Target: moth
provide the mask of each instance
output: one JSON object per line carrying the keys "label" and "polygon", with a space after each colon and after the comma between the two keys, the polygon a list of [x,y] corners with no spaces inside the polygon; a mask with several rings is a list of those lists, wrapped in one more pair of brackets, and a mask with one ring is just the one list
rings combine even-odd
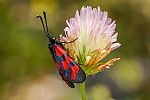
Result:
{"label": "moth", "polygon": [[74,83],[80,83],[84,82],[86,78],[86,74],[85,73],[82,69],[79,64],[74,61],[69,55],[69,54],[64,47],[63,43],[71,43],[75,41],[76,39],[74,41],[66,42],[61,42],[60,39],[55,38],[50,35],[48,29],[47,19],[46,16],[46,12],[43,12],[44,20],[44,22],[42,16],[38,15],[37,14],[36,18],[39,18],[42,24],[43,29],[45,34],[47,37],[49,41],[48,47],[56,64],[57,68],[58,71],[62,79],[63,80],[64,80],[69,87],[74,88],[75,88]]}

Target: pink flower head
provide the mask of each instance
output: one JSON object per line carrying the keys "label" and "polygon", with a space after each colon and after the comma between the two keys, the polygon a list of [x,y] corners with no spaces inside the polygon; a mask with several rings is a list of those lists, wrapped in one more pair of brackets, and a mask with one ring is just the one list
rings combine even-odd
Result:
{"label": "pink flower head", "polygon": [[[112,19],[108,17],[108,14],[105,10],[104,12],[100,10],[100,7],[96,8],[93,8],[89,6],[86,7],[82,7],[80,11],[77,10],[74,18],[71,18],[68,20],[66,22],[68,26],[64,29],[65,33],[65,36],[61,36],[61,41],[65,42],[69,42],[75,40],[74,42],[68,44],[64,44],[66,48],[67,48],[70,55],[73,58],[80,63],[81,62],[86,66],[90,66],[92,69],[92,66],[95,66],[94,69],[93,68],[89,74],[93,74],[94,72],[102,70],[102,66],[104,68],[108,67],[112,65],[114,61],[118,60],[120,58],[115,58],[111,60],[106,63],[98,63],[105,57],[113,50],[117,48],[122,44],[118,43],[117,42],[117,38],[118,34],[119,33],[115,32],[116,25],[114,20],[113,22]],[[96,63],[96,67],[95,65]]]}

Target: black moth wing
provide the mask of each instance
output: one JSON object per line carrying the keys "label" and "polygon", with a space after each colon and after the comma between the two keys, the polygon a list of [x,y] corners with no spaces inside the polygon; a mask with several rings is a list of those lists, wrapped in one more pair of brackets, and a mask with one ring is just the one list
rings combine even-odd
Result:
{"label": "black moth wing", "polygon": [[70,57],[68,53],[60,42],[61,41],[55,40],[53,41],[51,41],[50,45],[49,43],[49,48],[52,54],[54,60],[55,60],[59,73],[60,74],[62,78],[66,83],[69,87],[74,88],[74,84],[72,83],[81,83],[85,81],[86,77],[86,75],[84,71],[80,68],[79,64],[78,64]]}
{"label": "black moth wing", "polygon": [[74,88],[75,88],[74,83],[73,83],[70,81],[64,78],[62,73],[59,71],[60,76],[61,74],[62,80],[64,80],[69,87]]}

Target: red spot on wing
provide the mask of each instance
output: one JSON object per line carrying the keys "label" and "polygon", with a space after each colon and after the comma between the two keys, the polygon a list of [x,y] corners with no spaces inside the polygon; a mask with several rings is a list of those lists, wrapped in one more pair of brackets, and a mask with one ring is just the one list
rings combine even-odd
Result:
{"label": "red spot on wing", "polygon": [[72,66],[69,66],[69,63],[73,61],[69,56],[65,56],[65,61],[62,61],[62,65],[64,69],[65,70],[69,69],[67,68]]}
{"label": "red spot on wing", "polygon": [[56,54],[59,56],[63,56],[61,55],[68,53],[61,47],[63,46],[57,45],[55,47]]}
{"label": "red spot on wing", "polygon": [[79,70],[79,67],[76,65],[71,67],[72,71],[72,73],[71,80],[75,80],[76,76],[76,74]]}
{"label": "red spot on wing", "polygon": [[56,62],[57,69],[59,70],[60,68],[59,64]]}
{"label": "red spot on wing", "polygon": [[67,70],[69,66],[69,63],[65,60],[66,61],[62,61],[62,67],[65,69],[63,70]]}
{"label": "red spot on wing", "polygon": [[71,57],[67,56],[65,58],[68,63],[72,62],[73,61]]}

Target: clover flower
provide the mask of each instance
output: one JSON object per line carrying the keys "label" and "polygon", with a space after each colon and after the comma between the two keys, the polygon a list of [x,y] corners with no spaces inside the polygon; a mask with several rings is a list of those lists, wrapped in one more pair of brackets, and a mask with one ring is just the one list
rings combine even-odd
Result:
{"label": "clover flower", "polygon": [[114,58],[104,63],[102,61],[109,53],[120,46],[121,44],[117,42],[117,38],[118,34],[115,30],[116,26],[115,21],[112,21],[112,19],[108,17],[108,13],[105,11],[101,11],[99,6],[97,9],[89,6],[85,7],[82,7],[80,11],[77,10],[75,16],[66,21],[66,22],[68,26],[64,29],[65,33],[65,36],[60,35],[60,40],[63,42],[69,42],[75,40],[74,42],[66,44],[64,44],[70,55],[75,61],[82,65],[82,69],[85,71],[86,75],[91,75],[101,71],[106,68],[108,68],[113,65],[114,62],[120,59],[121,58]]}

